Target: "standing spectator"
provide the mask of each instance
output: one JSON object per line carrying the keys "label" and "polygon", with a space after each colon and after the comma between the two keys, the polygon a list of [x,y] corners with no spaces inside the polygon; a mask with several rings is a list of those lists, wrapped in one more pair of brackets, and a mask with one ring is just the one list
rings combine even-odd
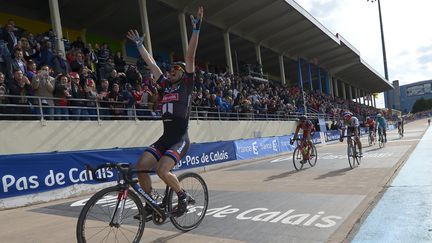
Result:
{"label": "standing spectator", "polygon": [[20,42],[21,48],[23,52],[23,56],[26,61],[28,62],[29,60],[36,59],[40,54],[40,46],[38,43],[35,49],[32,48],[27,38],[23,37],[24,38],[21,38],[19,42]]}
{"label": "standing spectator", "polygon": [[124,60],[122,55],[120,51],[117,51],[115,54],[114,59],[115,69],[119,72],[125,72],[125,68],[126,62]]}
{"label": "standing spectator", "polygon": [[79,73],[77,74],[82,74],[83,69],[85,65],[84,64],[84,57],[82,53],[77,51],[75,60],[70,64],[71,71],[74,72]]}
{"label": "standing spectator", "polygon": [[[5,83],[5,76],[4,74],[0,72],[0,114],[4,114],[8,113],[7,110],[8,110],[4,105],[8,103],[8,98],[4,96],[9,94],[9,93],[8,89]],[[7,119],[7,117],[1,116],[0,115],[0,120]]]}
{"label": "standing spectator", "polygon": [[84,42],[82,41],[82,37],[80,36],[78,36],[76,40],[73,42],[72,42],[71,46],[77,49],[80,49],[82,52],[84,48]]}
{"label": "standing spectator", "polygon": [[10,65],[11,61],[11,54],[7,46],[7,43],[0,39],[0,73],[1,71],[4,75],[8,75],[7,79],[8,78],[12,78],[11,75],[11,69]]}
{"label": "standing spectator", "polygon": [[69,73],[69,66],[66,60],[62,51],[58,51],[56,56],[54,56],[53,61],[54,66],[53,67],[54,75],[56,76],[60,74],[65,74]]}
{"label": "standing spectator", "polygon": [[118,84],[116,82],[114,85],[113,83],[112,91],[109,93],[108,100],[110,102],[111,114],[112,116],[117,117],[122,116],[124,111],[124,105],[125,105],[123,96],[120,92],[120,88]]}
{"label": "standing spectator", "polygon": [[8,82],[8,88],[10,92],[10,95],[18,96],[20,97],[14,97],[10,98],[10,103],[13,104],[20,105],[11,109],[11,113],[15,114],[19,114],[15,118],[19,120],[23,119],[27,120],[31,118],[28,116],[19,116],[22,114],[26,115],[31,114],[31,110],[29,106],[29,99],[25,96],[30,96],[32,92],[31,84],[28,78],[24,76],[22,71],[18,69],[14,71],[13,75],[13,79]]}
{"label": "standing spectator", "polygon": [[11,66],[12,64],[12,70],[14,71],[19,69],[24,74],[28,73],[27,72],[26,62],[24,58],[23,59],[23,54],[22,50],[16,48],[14,57],[15,57],[12,61]]}
{"label": "standing spectator", "polygon": [[54,52],[52,48],[52,44],[49,40],[45,40],[45,41],[42,47],[41,48],[41,61],[40,65],[42,66],[44,65],[48,65],[50,68],[53,67],[53,62]]}
{"label": "standing spectator", "polygon": [[86,48],[84,48],[83,53],[85,56],[85,64],[92,72],[96,72],[96,68],[98,63],[98,58],[96,53],[95,50],[93,50],[92,46],[89,42],[86,46]]}
{"label": "standing spectator", "polygon": [[133,104],[134,106],[135,101],[131,84],[127,83],[125,86],[125,90],[122,93],[123,96],[125,101],[127,102],[126,104],[128,120],[132,120],[134,116]]}
{"label": "standing spectator", "polygon": [[54,97],[59,98],[61,99],[56,99],[54,102],[57,107],[55,109],[56,120],[68,120],[69,118],[68,100],[67,99],[71,97],[70,82],[69,77],[65,75],[61,75],[56,83],[54,93]]}
{"label": "standing spectator", "polygon": [[[86,97],[86,93],[84,87],[80,83],[80,78],[78,73],[74,72],[73,72],[69,74],[71,78],[71,94],[73,99],[85,99]],[[71,110],[72,115],[73,115],[72,119],[75,120],[79,120],[88,115],[87,109],[83,108],[85,106],[85,102],[81,100],[71,100],[70,104],[74,107]]]}
{"label": "standing spectator", "polygon": [[98,92],[97,100],[99,101],[100,107],[100,115],[101,119],[109,119],[108,114],[109,116],[109,110],[108,97],[110,92],[109,91],[109,84],[108,80],[104,79],[102,79],[101,82],[101,89],[99,93]]}
{"label": "standing spectator", "polygon": [[33,79],[37,74],[37,66],[35,62],[30,60],[27,64],[27,70],[26,74],[27,78],[31,81],[33,81]]}
{"label": "standing spectator", "polygon": [[98,56],[97,57],[99,62],[98,63],[99,75],[100,79],[105,78],[105,65],[110,57],[111,57],[111,51],[109,48],[107,43],[104,43],[98,52]]}
{"label": "standing spectator", "polygon": [[91,100],[87,102],[88,112],[89,115],[91,120],[96,120],[97,118],[96,102],[97,96],[96,86],[94,80],[92,79],[87,79],[86,82],[86,88],[85,86],[86,95],[87,99]]}
{"label": "standing spectator", "polygon": [[8,23],[4,28],[3,30],[2,37],[5,41],[7,44],[8,49],[10,53],[14,53],[13,51],[15,46],[18,44],[18,39],[14,30],[14,29],[13,25]]}
{"label": "standing spectator", "polygon": [[[42,110],[44,116],[50,120],[54,119],[53,118],[54,110],[54,103],[52,98],[53,96],[55,85],[55,79],[49,75],[49,67],[46,65],[44,65],[39,72],[33,79],[32,86],[36,96],[43,97],[47,97],[47,99],[38,98],[34,100],[35,105],[40,105],[44,106]],[[36,113],[40,115],[40,107],[36,107]]]}

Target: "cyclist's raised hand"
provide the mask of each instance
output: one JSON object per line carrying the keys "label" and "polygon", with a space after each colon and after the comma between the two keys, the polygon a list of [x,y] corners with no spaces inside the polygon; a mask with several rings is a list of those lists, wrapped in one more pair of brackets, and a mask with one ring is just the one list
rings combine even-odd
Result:
{"label": "cyclist's raised hand", "polygon": [[200,30],[200,26],[202,21],[203,15],[203,8],[201,5],[198,9],[196,16],[196,18],[192,15],[190,15],[191,20],[192,24],[193,30],[198,31]]}
{"label": "cyclist's raised hand", "polygon": [[127,38],[131,40],[138,46],[142,44],[143,43],[145,34],[142,35],[144,36],[140,36],[137,30],[129,30],[127,34]]}

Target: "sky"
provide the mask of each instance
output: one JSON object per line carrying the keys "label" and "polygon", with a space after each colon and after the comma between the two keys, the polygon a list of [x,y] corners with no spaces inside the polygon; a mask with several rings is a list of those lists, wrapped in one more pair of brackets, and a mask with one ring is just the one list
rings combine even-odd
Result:
{"label": "sky", "polygon": [[[397,79],[401,85],[432,79],[432,39],[431,20],[432,0],[380,0],[389,77],[390,82]],[[384,70],[378,7],[378,3],[365,0],[294,0],[329,30],[334,34],[338,33],[359,51],[361,58],[384,77]],[[385,106],[383,97],[381,93],[377,101],[377,106],[381,108]]]}

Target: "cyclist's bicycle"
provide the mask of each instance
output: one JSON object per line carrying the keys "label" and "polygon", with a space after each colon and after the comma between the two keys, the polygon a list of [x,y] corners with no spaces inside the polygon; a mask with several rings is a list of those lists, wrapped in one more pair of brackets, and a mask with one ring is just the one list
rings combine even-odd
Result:
{"label": "cyclist's bicycle", "polygon": [[404,134],[403,136],[404,130],[403,128],[401,124],[400,126],[399,124],[398,129],[399,138],[403,138]]}
{"label": "cyclist's bicycle", "polygon": [[[194,229],[202,222],[208,207],[208,192],[206,184],[202,177],[197,174],[192,172],[187,172],[177,177],[181,185],[191,197],[188,202],[187,211],[181,214],[176,212],[177,210],[178,199],[176,193],[167,185],[163,197],[157,194],[151,195],[145,192],[138,184],[138,180],[131,177],[138,173],[151,173],[154,171],[133,169],[130,164],[124,163],[107,163],[94,168],[87,166],[87,170],[91,171],[94,180],[101,181],[99,170],[104,168],[109,169],[116,170],[118,176],[117,185],[103,189],[92,196],[87,202],[80,213],[76,230],[76,235],[78,243],[91,242],[139,242],[143,234],[145,223],[152,220],[155,225],[161,225],[169,218],[172,224],[178,229],[185,232]],[[143,202],[151,208],[152,212],[150,216],[144,206]]]}
{"label": "cyclist's bicycle", "polygon": [[368,142],[369,146],[375,145],[376,142],[375,135],[374,131],[369,131],[368,138]]}
{"label": "cyclist's bicycle", "polygon": [[378,138],[379,143],[379,147],[382,148],[384,147],[386,142],[383,135],[383,129],[382,127],[378,127],[378,131],[379,139]]}
{"label": "cyclist's bicycle", "polygon": [[341,138],[347,138],[347,151],[348,161],[351,168],[353,169],[358,166],[360,165],[361,159],[360,153],[357,142],[351,137],[354,137],[354,134],[349,134],[351,135],[344,136]]}
{"label": "cyclist's bicycle", "polygon": [[[292,141],[297,141],[297,145],[294,151],[293,156],[293,162],[294,166],[297,171],[301,170],[303,168],[304,164],[308,162],[311,167],[313,167],[316,165],[317,157],[317,151],[315,146],[311,143],[311,144],[307,143],[305,139],[301,138],[295,138],[297,139],[292,139]],[[306,146],[304,145],[307,144]]]}

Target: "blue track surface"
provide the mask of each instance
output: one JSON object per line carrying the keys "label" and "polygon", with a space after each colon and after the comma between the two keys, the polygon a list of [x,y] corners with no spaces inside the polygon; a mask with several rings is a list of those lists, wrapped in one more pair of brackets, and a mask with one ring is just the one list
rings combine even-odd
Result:
{"label": "blue track surface", "polygon": [[421,242],[432,242],[432,128],[429,128],[397,176],[374,209],[367,218],[352,242],[378,242],[382,243],[387,242],[391,243],[398,242],[416,243]]}

